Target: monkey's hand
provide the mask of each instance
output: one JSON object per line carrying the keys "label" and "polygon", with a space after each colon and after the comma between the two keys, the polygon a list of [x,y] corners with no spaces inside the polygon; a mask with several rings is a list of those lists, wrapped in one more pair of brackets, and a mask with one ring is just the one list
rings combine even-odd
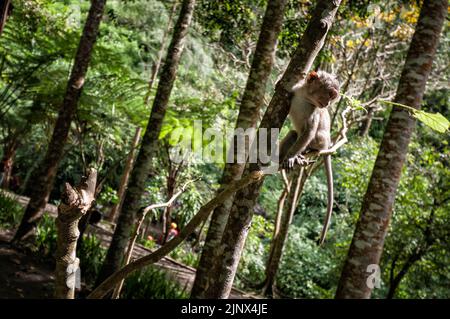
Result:
{"label": "monkey's hand", "polygon": [[282,162],[282,168],[288,171],[294,168],[295,165],[305,166],[309,164],[309,162],[303,155],[299,154],[296,155],[291,157]]}

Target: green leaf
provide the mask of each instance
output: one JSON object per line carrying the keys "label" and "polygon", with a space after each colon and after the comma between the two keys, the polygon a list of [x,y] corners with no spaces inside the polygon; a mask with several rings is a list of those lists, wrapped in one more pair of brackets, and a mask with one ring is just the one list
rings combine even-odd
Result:
{"label": "green leaf", "polygon": [[413,112],[413,116],[418,120],[437,132],[444,133],[449,129],[450,123],[442,114],[438,113],[429,113],[424,111],[418,110]]}
{"label": "green leaf", "polygon": [[347,99],[347,100],[349,104],[352,109],[361,111],[362,110],[366,112],[367,114],[367,111],[362,104],[362,102],[361,101],[350,96],[344,95],[346,94],[341,93],[341,94],[343,97],[343,98]]}
{"label": "green leaf", "polygon": [[160,133],[159,138],[160,140],[165,138],[168,134],[172,132],[174,128],[172,125],[165,123],[162,128]]}

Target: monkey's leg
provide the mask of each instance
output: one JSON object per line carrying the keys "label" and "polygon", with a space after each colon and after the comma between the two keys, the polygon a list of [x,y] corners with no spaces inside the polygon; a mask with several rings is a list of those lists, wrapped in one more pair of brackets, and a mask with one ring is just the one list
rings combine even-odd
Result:
{"label": "monkey's leg", "polygon": [[302,154],[306,149],[313,139],[318,124],[316,120],[311,128],[308,128],[304,134],[300,135],[293,145],[290,148],[287,155],[283,160],[282,165],[283,168],[288,170],[293,168],[297,164],[303,166],[307,164],[307,162]]}
{"label": "monkey's leg", "polygon": [[282,164],[282,168],[289,171],[289,170],[293,169],[295,165],[304,166],[310,164],[310,160],[309,162],[302,154],[297,154],[285,160]]}

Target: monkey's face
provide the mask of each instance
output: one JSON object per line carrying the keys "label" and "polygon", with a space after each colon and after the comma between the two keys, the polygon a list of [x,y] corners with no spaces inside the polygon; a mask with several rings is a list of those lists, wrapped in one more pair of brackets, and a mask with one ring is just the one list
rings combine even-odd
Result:
{"label": "monkey's face", "polygon": [[339,94],[339,85],[336,79],[332,75],[325,72],[319,71],[318,73],[313,71],[308,75],[306,84],[307,90],[307,97],[314,106],[321,108],[325,108],[329,106],[335,100],[336,100]]}

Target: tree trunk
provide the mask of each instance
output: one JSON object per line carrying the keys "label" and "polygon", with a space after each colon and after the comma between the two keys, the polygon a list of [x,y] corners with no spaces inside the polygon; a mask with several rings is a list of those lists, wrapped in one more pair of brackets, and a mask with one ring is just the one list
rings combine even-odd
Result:
{"label": "tree trunk", "polygon": [[4,149],[4,153],[1,162],[0,172],[3,174],[0,187],[5,189],[9,189],[12,173],[16,151],[18,147],[18,140],[14,135],[6,144]]}
{"label": "tree trunk", "polygon": [[0,4],[0,36],[2,33],[8,17],[10,5],[11,0],[2,0]]}
{"label": "tree trunk", "polygon": [[[287,0],[271,0],[268,4],[254,56],[251,68],[241,103],[238,118],[235,127],[236,129],[241,128],[245,130],[256,127],[257,122],[264,97],[267,81],[272,70],[277,43],[278,36],[282,27],[284,11]],[[233,196],[215,209],[212,216],[203,248],[190,298],[203,298],[207,285],[207,275],[211,269],[213,256],[215,250],[218,246],[224,230],[233,201]],[[232,180],[240,179],[244,170],[245,163],[238,163],[237,158],[238,143],[235,137],[233,154],[234,158],[232,163],[226,163],[222,177],[219,192],[223,190]],[[248,154],[247,149],[244,154]]]}
{"label": "tree trunk", "polygon": [[[287,176],[285,171],[282,171],[281,173],[283,177],[285,185],[283,191],[278,200],[277,211],[276,217],[274,223],[274,228],[272,237],[272,241],[278,236],[280,229],[283,216],[283,211],[285,206],[285,202],[288,196],[292,183],[291,185],[292,179],[290,182]],[[271,247],[269,254],[268,260],[270,260],[273,253],[273,251]]]}
{"label": "tree trunk", "polygon": [[137,147],[139,143],[140,136],[142,131],[141,127],[137,127],[131,146],[131,149],[128,155],[127,161],[124,170],[120,183],[119,188],[117,195],[118,197],[118,201],[112,208],[108,218],[109,221],[114,222],[116,221],[117,215],[121,208],[123,201],[123,196],[125,192],[127,186],[130,173],[133,167],[133,163]]}
{"label": "tree trunk", "polygon": [[153,158],[157,153],[158,143],[158,139],[168,104],[169,99],[174,83],[185,40],[195,6],[195,0],[184,0],[182,6],[178,20],[174,28],[173,36],[162,71],[151,113],[136,161],[135,165],[131,173],[129,185],[125,193],[123,205],[113,237],[100,273],[98,279],[97,283],[101,282],[120,268],[124,254],[124,251],[130,237],[131,230],[135,222],[137,212],[140,206],[140,200],[144,192],[146,180],[152,165]]}
{"label": "tree trunk", "polygon": [[[139,216],[139,219],[128,246],[126,254],[125,253],[124,264],[125,266],[129,264],[130,263],[136,241],[140,233],[145,216],[144,212],[142,212],[142,216]],[[122,279],[118,285],[116,287],[113,292],[112,299],[119,299],[125,280],[126,279]]]}
{"label": "tree trunk", "polygon": [[87,177],[83,179],[79,186],[74,189],[67,182],[62,197],[62,201],[58,208],[58,215],[56,219],[57,233],[56,267],[55,276],[55,298],[62,299],[74,299],[75,289],[77,282],[77,273],[79,273],[79,260],[76,256],[76,248],[79,235],[78,224],[79,220],[87,213],[94,199],[95,189],[97,177],[97,173],[95,169],[91,169]]}
{"label": "tree trunk", "polygon": [[106,1],[107,0],[93,0],[79,44],[61,109],[59,111],[52,137],[47,150],[44,160],[34,171],[30,180],[30,200],[18,229],[14,237],[14,241],[19,241],[26,238],[34,232],[37,222],[41,218],[44,208],[48,201],[49,196],[52,189],[58,165],[62,157],[63,151],[70,128],[72,119],[77,109],[78,102],[84,85],[85,79],[93,48],[96,41],[99,28]]}
{"label": "tree trunk", "polygon": [[158,74],[162,60],[163,53],[164,53],[168,36],[171,28],[174,15],[175,15],[178,3],[178,0],[175,0],[170,13],[166,28],[164,31],[161,41],[160,49],[158,50],[156,59],[153,63],[151,69],[151,73],[149,81],[146,95],[144,99],[144,104],[147,106],[149,103],[152,88]]}
{"label": "tree trunk", "polygon": [[[260,124],[260,128],[275,129],[281,128],[289,112],[289,104],[292,86],[305,77],[322,46],[341,0],[330,1],[326,0],[319,0],[312,15],[312,19],[309,23],[296,51],[283,76],[277,84],[275,93]],[[208,298],[227,298],[230,292],[239,261],[252,218],[254,206],[263,182],[263,178],[260,181],[239,191],[236,195],[220,244],[215,251],[213,265],[208,274],[208,289],[205,295]],[[271,144],[271,134],[268,134],[267,139],[268,153],[271,154],[271,150],[275,149]],[[251,163],[247,172],[259,170],[260,164]]]}
{"label": "tree trunk", "polygon": [[[409,143],[415,124],[415,119],[411,117],[407,111],[397,107],[393,107],[385,131],[366,194],[363,200],[361,214],[357,224],[347,258],[344,265],[335,298],[370,298],[372,289],[365,283],[368,278],[367,267],[373,264],[378,265],[380,260],[384,242],[392,212],[396,192]],[[420,108],[427,79],[430,73],[433,60],[439,40],[440,33],[447,13],[448,0],[424,0],[420,15],[398,86],[395,102],[408,105],[415,108]]]}
{"label": "tree trunk", "polygon": [[267,261],[265,275],[266,275],[265,282],[263,289],[263,294],[267,296],[272,296],[273,290],[272,288],[276,281],[276,277],[282,257],[284,246],[288,236],[289,227],[298,204],[298,200],[302,194],[305,183],[309,175],[310,167],[306,168],[298,167],[296,171],[292,175],[290,186],[288,192],[287,203],[282,208],[282,213],[280,223],[279,230],[275,237],[273,238],[271,243],[269,257]]}

